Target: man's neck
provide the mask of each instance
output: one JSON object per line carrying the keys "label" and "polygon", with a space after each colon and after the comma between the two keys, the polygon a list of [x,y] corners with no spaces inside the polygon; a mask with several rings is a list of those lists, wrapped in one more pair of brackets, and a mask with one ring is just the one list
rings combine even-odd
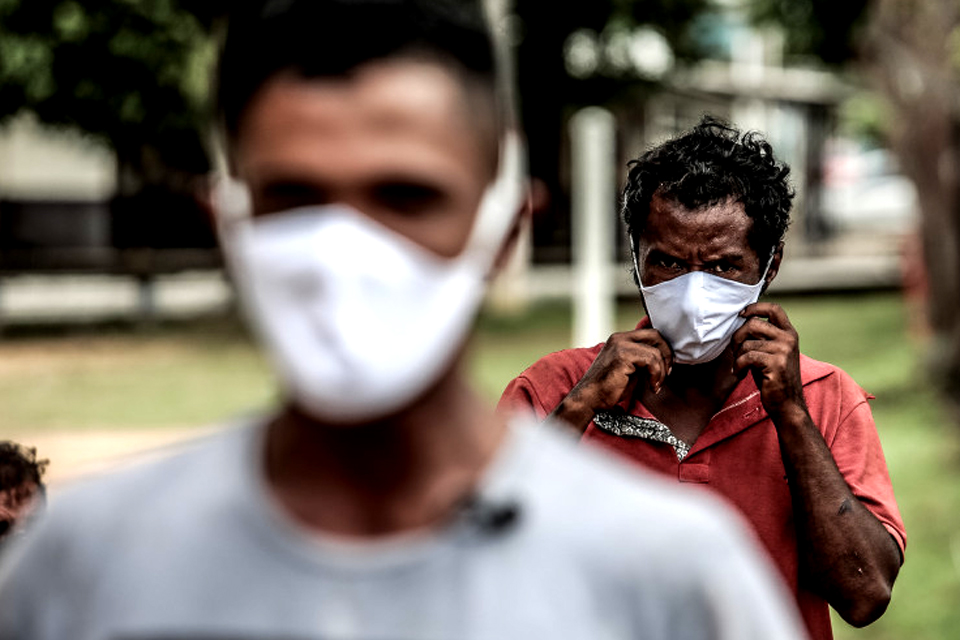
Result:
{"label": "man's neck", "polygon": [[273,494],[294,518],[309,529],[350,536],[375,536],[430,527],[449,517],[471,495],[481,475],[505,436],[505,425],[475,396],[456,369],[413,405],[399,413],[376,422],[353,426],[328,426],[288,404],[268,427],[266,442],[266,478]]}
{"label": "man's neck", "polygon": [[709,362],[695,365],[674,365],[671,374],[666,381],[666,385],[674,395],[680,398],[692,398],[696,397],[711,401],[719,407],[723,404],[738,384],[740,379],[733,372],[734,359],[732,351],[729,347],[720,356]]}
{"label": "man's neck", "polygon": [[692,445],[712,418],[722,407],[739,382],[739,378],[733,372],[733,354],[729,348],[714,361],[697,365],[674,365],[671,373],[658,395],[645,388],[642,401],[649,411],[662,422],[668,425],[675,436]]}

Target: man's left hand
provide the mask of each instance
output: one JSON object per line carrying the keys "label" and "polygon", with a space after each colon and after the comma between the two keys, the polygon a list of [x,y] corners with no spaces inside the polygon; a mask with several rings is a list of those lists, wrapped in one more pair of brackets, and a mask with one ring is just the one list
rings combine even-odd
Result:
{"label": "man's left hand", "polygon": [[807,412],[801,381],[799,359],[799,337],[784,310],[778,304],[759,302],[747,306],[740,315],[747,319],[744,325],[733,334],[732,341],[735,359],[734,372],[742,376],[747,370],[751,372],[760,391],[762,404],[771,417]]}

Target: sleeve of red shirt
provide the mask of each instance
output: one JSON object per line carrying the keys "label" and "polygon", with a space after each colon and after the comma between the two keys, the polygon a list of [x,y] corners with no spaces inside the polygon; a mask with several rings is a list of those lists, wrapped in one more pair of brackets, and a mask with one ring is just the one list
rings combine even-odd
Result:
{"label": "sleeve of red shirt", "polygon": [[532,412],[541,420],[553,411],[580,380],[602,348],[602,343],[590,348],[569,349],[549,354],[541,358],[508,384],[501,397],[497,407],[498,411],[507,413]]}
{"label": "sleeve of red shirt", "polygon": [[896,501],[876,426],[867,400],[871,398],[845,373],[839,371],[841,388],[840,419],[835,433],[828,443],[838,467],[853,493],[878,519],[896,540],[902,553],[906,545],[906,532]]}
{"label": "sleeve of red shirt", "polygon": [[533,412],[538,419],[543,419],[547,414],[544,409],[531,382],[523,373],[507,385],[497,405],[497,411],[503,413],[526,413]]}

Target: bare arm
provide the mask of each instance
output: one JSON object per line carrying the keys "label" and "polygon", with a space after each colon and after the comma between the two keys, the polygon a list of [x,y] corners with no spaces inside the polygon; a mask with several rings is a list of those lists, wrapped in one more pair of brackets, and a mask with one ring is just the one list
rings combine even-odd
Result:
{"label": "bare arm", "polygon": [[761,399],[776,428],[790,488],[797,530],[802,578],[808,586],[822,595],[848,623],[858,627],[870,624],[885,612],[902,559],[898,545],[880,521],[852,494],[819,430],[809,415],[800,380],[798,336],[785,313],[777,304],[758,303],[746,308],[743,315],[750,319],[733,337],[737,358],[735,366],[739,371],[750,370],[761,393]]}

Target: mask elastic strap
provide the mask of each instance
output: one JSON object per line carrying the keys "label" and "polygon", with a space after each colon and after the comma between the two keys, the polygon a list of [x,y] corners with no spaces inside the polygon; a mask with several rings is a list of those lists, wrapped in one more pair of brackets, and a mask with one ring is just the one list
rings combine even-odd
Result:
{"label": "mask elastic strap", "polygon": [[514,223],[522,202],[525,189],[525,150],[520,134],[511,131],[504,134],[500,142],[501,148],[497,176],[484,192],[466,247],[461,255],[469,260],[476,259],[486,262],[485,267],[491,267],[497,256],[508,233]]}
{"label": "mask elastic strap", "polygon": [[244,182],[226,173],[216,175],[213,191],[213,204],[218,220],[225,222],[236,222],[250,219],[252,215],[252,201],[249,188]]}
{"label": "mask elastic strap", "polygon": [[776,254],[777,247],[775,246],[772,250],[762,274],[760,278],[756,284],[760,284],[764,282],[766,278],[770,268],[773,260]]}
{"label": "mask elastic strap", "polygon": [[630,248],[634,269],[634,273],[638,286],[642,287],[642,282],[640,276],[638,262],[637,257],[637,253],[635,241],[631,233],[629,237]]}

